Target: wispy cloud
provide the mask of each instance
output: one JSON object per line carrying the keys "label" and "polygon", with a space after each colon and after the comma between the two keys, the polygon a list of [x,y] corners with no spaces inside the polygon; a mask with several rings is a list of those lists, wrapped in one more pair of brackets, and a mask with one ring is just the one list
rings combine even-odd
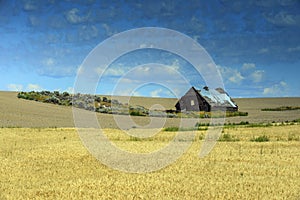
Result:
{"label": "wispy cloud", "polygon": [[300,46],[295,46],[297,47],[292,47],[288,48],[288,52],[296,52],[300,51]]}
{"label": "wispy cloud", "polygon": [[113,30],[108,24],[104,23],[103,22],[102,27],[103,27],[105,31],[107,36],[111,36],[117,32]]}
{"label": "wispy cloud", "polygon": [[264,77],[264,72],[265,74],[264,70],[256,70],[250,74],[250,76],[251,80],[255,83],[258,83],[262,81]]}
{"label": "wispy cloud", "polygon": [[11,91],[22,91],[23,87],[23,85],[21,84],[8,84],[7,87],[8,90]]}
{"label": "wispy cloud", "polygon": [[31,84],[31,83],[27,85],[27,90],[30,91],[40,91],[44,90],[40,85],[36,84]]}
{"label": "wispy cloud", "polygon": [[300,26],[300,15],[292,14],[288,13],[284,11],[280,11],[279,13],[274,14],[272,13],[264,17],[271,23],[280,26]]}
{"label": "wispy cloud", "polygon": [[243,64],[241,69],[244,71],[252,70],[256,68],[256,67],[254,63],[245,63]]}
{"label": "wispy cloud", "polygon": [[97,27],[92,25],[93,26],[84,25],[80,27],[79,32],[79,38],[83,40],[89,40],[98,36],[99,31],[98,31]]}
{"label": "wispy cloud", "polygon": [[225,82],[226,83],[241,84],[241,82],[246,78],[244,77],[243,77],[241,73],[236,69],[231,68],[229,67],[217,66],[223,78],[223,79]]}
{"label": "wispy cloud", "polygon": [[26,11],[33,11],[38,9],[38,5],[39,1],[27,0],[25,0],[23,5],[23,9]]}
{"label": "wispy cloud", "polygon": [[151,97],[160,97],[161,96],[160,93],[164,90],[160,89],[156,89],[158,90],[151,91],[150,94]]}
{"label": "wispy cloud", "polygon": [[74,76],[76,71],[76,70],[75,66],[65,66],[60,63],[57,62],[56,59],[52,58],[48,58],[42,61],[42,65],[41,67],[37,69],[37,73],[40,75],[44,76],[55,77],[59,78],[62,77]]}
{"label": "wispy cloud", "polygon": [[71,10],[67,11],[65,15],[66,15],[66,17],[67,21],[71,23],[72,24],[77,24],[85,22],[89,19],[89,13],[85,14],[82,14],[78,8],[72,8]]}
{"label": "wispy cloud", "polygon": [[257,69],[255,64],[253,63],[244,63],[240,69],[233,68],[229,67],[218,66],[219,71],[220,71],[224,81],[228,84],[246,84],[250,82],[253,83],[259,83],[263,81],[265,75],[265,71],[263,70],[259,70]]}
{"label": "wispy cloud", "polygon": [[274,84],[269,87],[264,88],[263,93],[263,95],[270,96],[287,96],[288,94],[287,92],[288,88],[288,84],[286,82],[282,81],[281,82]]}

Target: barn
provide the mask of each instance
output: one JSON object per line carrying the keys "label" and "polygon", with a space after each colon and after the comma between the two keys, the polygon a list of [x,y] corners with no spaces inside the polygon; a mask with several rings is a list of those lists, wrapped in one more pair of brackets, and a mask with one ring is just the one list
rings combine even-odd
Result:
{"label": "barn", "polygon": [[176,107],[176,111],[180,112],[189,111],[202,111],[209,112],[213,110],[223,110],[230,111],[235,112],[233,111],[238,111],[238,107],[236,104],[228,94],[229,93],[225,92],[222,88],[213,89],[209,89],[206,85],[202,90],[198,90],[193,87],[192,87],[186,92],[184,96],[182,96],[176,104],[175,107]]}

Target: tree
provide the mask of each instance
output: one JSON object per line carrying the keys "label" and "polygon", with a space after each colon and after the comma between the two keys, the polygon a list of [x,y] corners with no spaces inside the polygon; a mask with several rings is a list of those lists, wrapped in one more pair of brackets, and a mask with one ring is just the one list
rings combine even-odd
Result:
{"label": "tree", "polygon": [[44,100],[44,102],[56,104],[60,104],[60,99],[59,99],[55,96],[54,95]]}
{"label": "tree", "polygon": [[60,91],[54,91],[54,93],[53,91],[54,95],[58,97],[60,95],[59,92]]}
{"label": "tree", "polygon": [[70,96],[68,92],[63,92],[62,95],[63,97],[67,97]]}
{"label": "tree", "polygon": [[100,104],[101,100],[101,97],[99,96],[95,96],[95,97],[94,101],[97,102],[99,102]]}

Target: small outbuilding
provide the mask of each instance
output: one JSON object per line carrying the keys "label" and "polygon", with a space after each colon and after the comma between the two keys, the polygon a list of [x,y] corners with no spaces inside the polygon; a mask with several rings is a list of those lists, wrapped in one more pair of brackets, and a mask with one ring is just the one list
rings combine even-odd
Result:
{"label": "small outbuilding", "polygon": [[223,110],[230,111],[235,112],[233,111],[238,111],[238,107],[236,104],[228,94],[229,93],[225,92],[222,88],[211,89],[211,90],[206,86],[205,86],[202,91],[198,90],[193,87],[192,87],[187,91],[185,95],[181,97],[174,107],[176,107],[176,111],[180,112],[189,111],[202,111],[209,112],[213,110]]}

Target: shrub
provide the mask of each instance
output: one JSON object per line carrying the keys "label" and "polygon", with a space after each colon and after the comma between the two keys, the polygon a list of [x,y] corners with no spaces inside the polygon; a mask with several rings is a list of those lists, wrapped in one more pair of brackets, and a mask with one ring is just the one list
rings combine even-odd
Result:
{"label": "shrub", "polygon": [[209,126],[211,124],[209,123],[203,123],[197,122],[195,126],[196,127],[205,126]]}
{"label": "shrub", "polygon": [[142,141],[143,139],[138,137],[130,136],[129,141]]}
{"label": "shrub", "polygon": [[255,137],[257,138],[253,138],[249,141],[256,142],[268,142],[270,140],[268,136],[264,135],[263,136]]}
{"label": "shrub", "polygon": [[107,97],[103,97],[102,100],[104,102],[108,102],[108,98]]}
{"label": "shrub", "polygon": [[234,111],[236,112],[226,112],[226,117],[242,116],[248,116],[248,112]]}
{"label": "shrub", "polygon": [[60,104],[60,99],[55,96],[52,96],[48,98],[43,101],[47,103]]}
{"label": "shrub", "polygon": [[170,118],[176,118],[178,116],[175,114],[171,113],[167,113],[167,117]]}
{"label": "shrub", "polygon": [[62,95],[63,97],[67,97],[70,96],[68,92],[63,92]]}
{"label": "shrub", "polygon": [[297,123],[300,123],[300,118],[298,119],[296,119],[291,122]]}
{"label": "shrub", "polygon": [[130,115],[133,116],[147,116],[145,114],[138,111],[133,111],[135,110],[131,111],[130,110]]}
{"label": "shrub", "polygon": [[237,125],[248,125],[250,123],[247,121],[242,121]]}
{"label": "shrub", "polygon": [[179,127],[167,127],[163,129],[165,130],[163,131],[167,131],[174,132],[179,130]]}
{"label": "shrub", "polygon": [[218,141],[225,142],[231,142],[240,141],[238,140],[240,139],[236,138],[228,133],[224,133],[226,134],[222,134]]}
{"label": "shrub", "polygon": [[300,107],[296,106],[297,107],[289,106],[280,106],[282,107],[272,108],[264,108],[260,110],[263,111],[282,111],[295,110],[299,110],[300,108]]}
{"label": "shrub", "polygon": [[99,102],[100,104],[101,100],[101,97],[99,96],[95,96],[95,97],[94,101],[97,102]]}
{"label": "shrub", "polygon": [[21,92],[19,93],[18,93],[17,97],[20,98],[26,99],[26,94],[22,92]]}
{"label": "shrub", "polygon": [[288,137],[288,141],[300,141],[300,137],[295,135],[296,134],[289,134]]}
{"label": "shrub", "polygon": [[59,91],[54,91],[53,94],[58,97],[60,96],[60,95]]}
{"label": "shrub", "polygon": [[197,128],[193,127],[167,127],[163,129],[165,130],[164,131],[176,132],[179,131],[192,131],[199,130]]}

